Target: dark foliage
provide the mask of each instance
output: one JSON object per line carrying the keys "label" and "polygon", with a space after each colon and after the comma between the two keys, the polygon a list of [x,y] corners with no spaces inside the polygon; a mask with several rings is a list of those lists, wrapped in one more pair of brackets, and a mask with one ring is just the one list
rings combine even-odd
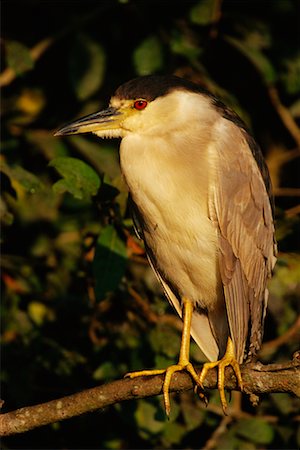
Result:
{"label": "dark foliage", "polygon": [[[300,272],[299,243],[299,158],[300,132],[296,124],[300,114],[299,3],[291,0],[267,1],[193,0],[189,1],[127,0],[76,1],[4,0],[2,4],[2,47],[3,65],[0,81],[2,88],[2,154],[1,158],[2,190],[0,209],[2,228],[2,394],[5,411],[49,400],[121,377],[129,370],[165,366],[176,361],[180,340],[179,322],[167,303],[147,263],[141,243],[135,236],[127,205],[127,195],[118,166],[118,142],[97,140],[91,136],[53,137],[54,130],[67,121],[104,108],[111,94],[121,83],[139,75],[173,73],[197,83],[220,98],[242,117],[263,149],[271,174],[275,194],[277,235],[280,251],[274,277],[270,285],[271,292],[261,359],[266,362],[287,361],[298,347],[299,331],[295,325],[299,312]],[[172,417],[166,422],[161,398],[146,399],[114,406],[106,410],[5,439],[2,446],[7,449],[148,448],[218,448],[222,449],[295,448],[300,447],[299,402],[285,394],[268,395],[255,410],[246,399],[234,394],[232,401],[236,413],[224,424],[217,393],[210,393],[210,406],[206,409],[192,392],[172,397]],[[197,365],[203,361],[201,352],[192,344],[192,358]]]}

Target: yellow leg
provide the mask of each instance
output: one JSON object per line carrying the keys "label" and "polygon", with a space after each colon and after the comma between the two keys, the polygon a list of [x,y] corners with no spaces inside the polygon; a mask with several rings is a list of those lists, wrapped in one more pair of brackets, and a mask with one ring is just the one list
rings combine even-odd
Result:
{"label": "yellow leg", "polygon": [[166,413],[168,417],[170,413],[170,406],[169,389],[171,381],[172,375],[176,372],[185,370],[190,374],[197,385],[201,387],[199,377],[196,372],[189,360],[190,340],[190,332],[192,315],[193,309],[193,305],[191,301],[186,298],[183,298],[183,327],[179,359],[178,364],[172,365],[166,369],[158,370],[144,370],[136,372],[132,372],[125,375],[127,377],[134,378],[140,376],[155,375],[165,373],[165,377],[163,387],[163,392]]}
{"label": "yellow leg", "polygon": [[239,365],[235,357],[234,348],[233,342],[229,336],[227,343],[226,351],[223,357],[218,361],[205,363],[203,366],[200,377],[200,382],[203,387],[203,382],[207,374],[208,370],[218,366],[218,387],[220,395],[221,402],[224,413],[226,413],[227,403],[224,390],[225,370],[226,366],[231,365],[234,371],[237,378],[238,384],[241,390],[243,390],[243,383],[242,379]]}

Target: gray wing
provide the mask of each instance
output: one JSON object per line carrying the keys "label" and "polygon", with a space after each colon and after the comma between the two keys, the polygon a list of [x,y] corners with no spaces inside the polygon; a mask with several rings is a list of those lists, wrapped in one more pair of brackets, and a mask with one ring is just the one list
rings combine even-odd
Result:
{"label": "gray wing", "polygon": [[271,276],[272,270],[276,261],[276,245],[274,239],[274,228],[271,203],[269,196],[270,183],[266,166],[261,163],[262,156],[258,148],[253,149],[248,143],[253,142],[247,133],[232,123],[228,122],[224,139],[214,147],[215,168],[216,182],[209,195],[209,205],[210,217],[218,229],[219,239],[219,265],[224,290],[227,313],[231,336],[234,342],[237,360],[241,363],[245,356],[245,349],[251,359],[259,349],[262,341],[263,325],[266,310],[268,293],[266,286],[267,278]]}

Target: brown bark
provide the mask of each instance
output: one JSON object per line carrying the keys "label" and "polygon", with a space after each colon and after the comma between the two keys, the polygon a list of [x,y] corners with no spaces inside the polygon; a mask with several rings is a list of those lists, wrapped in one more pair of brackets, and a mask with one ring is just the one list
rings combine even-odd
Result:
{"label": "brown bark", "polygon": [[[127,400],[143,398],[161,394],[164,375],[158,375],[151,377],[142,377],[134,379],[124,379],[115,381],[71,395],[33,406],[26,407],[0,415],[0,436],[6,436],[25,432],[35,428],[90,412]],[[286,392],[300,397],[300,352],[296,353],[292,362],[281,364],[263,365],[259,363],[254,365],[246,365],[242,367],[242,374],[245,392],[252,395],[254,401],[257,395],[275,392],[279,393]],[[172,379],[170,391],[182,392],[193,388],[193,383],[189,375],[185,373],[176,373]],[[228,390],[236,390],[237,386],[235,377],[231,368],[226,368],[226,374],[225,385]],[[210,370],[204,384],[205,389],[215,389],[217,380],[216,370]]]}

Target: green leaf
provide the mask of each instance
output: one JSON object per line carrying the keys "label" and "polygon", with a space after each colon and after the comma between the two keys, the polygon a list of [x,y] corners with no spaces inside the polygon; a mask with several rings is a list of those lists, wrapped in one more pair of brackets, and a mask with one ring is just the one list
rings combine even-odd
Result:
{"label": "green leaf", "polygon": [[300,116],[300,99],[297,99],[289,108],[289,110],[291,114],[294,118],[299,118]]}
{"label": "green leaf", "polygon": [[87,160],[96,168],[99,173],[106,173],[112,178],[120,174],[120,171],[118,159],[118,152],[116,148],[111,144],[107,142],[94,141],[83,136],[77,135],[79,136],[70,136],[69,140],[80,153]]}
{"label": "green leaf", "polygon": [[192,23],[203,26],[208,25],[212,23],[214,19],[214,13],[216,6],[216,0],[203,0],[199,2],[196,5],[191,8],[189,16]]}
{"label": "green leaf", "polygon": [[96,194],[100,186],[100,179],[97,173],[88,165],[84,162],[78,159],[70,157],[57,157],[50,162],[48,166],[54,167],[63,178],[54,184],[53,187],[54,192],[58,194],[68,192],[73,195],[77,199],[87,199]]}
{"label": "green leaf", "polygon": [[104,78],[106,63],[106,56],[104,50],[100,44],[84,34],[80,34],[75,40],[73,49],[71,52],[69,64],[70,70],[70,78],[73,89],[76,95],[79,100],[85,100],[94,94],[102,85]]}
{"label": "green leaf", "polygon": [[[35,221],[39,219],[48,220],[53,220],[57,215],[57,207],[59,199],[48,186],[34,174],[17,165],[11,167],[3,162],[0,165],[0,169],[9,179],[10,185],[9,189],[5,192],[4,198],[6,206],[1,212],[3,214],[11,209],[15,217],[27,222]],[[1,219],[9,222],[13,219],[10,214],[6,217]]]}
{"label": "green leaf", "polygon": [[179,444],[181,441],[186,432],[186,431],[185,427],[181,424],[176,422],[167,422],[165,426],[163,436],[164,434],[164,442],[165,440],[167,444]]}
{"label": "green leaf", "polygon": [[175,360],[173,356],[173,358],[167,357],[164,355],[159,354],[155,354],[154,359],[154,368],[159,369],[161,369],[169,366],[173,364],[174,364]]}
{"label": "green leaf", "polygon": [[[122,440],[117,438],[115,439],[112,438],[112,439],[105,440],[104,443],[103,448],[107,449],[111,450],[110,449],[114,450],[121,449],[123,448],[123,444]],[[122,3],[126,3],[126,1],[123,1],[119,0],[121,4]]]}
{"label": "green leaf", "polygon": [[247,439],[252,442],[259,444],[268,444],[272,442],[274,435],[274,431],[270,424],[269,424],[262,419],[258,418],[251,418],[249,419],[242,419],[237,423],[236,428],[236,433],[240,436]]}
{"label": "green leaf", "polygon": [[118,376],[118,371],[116,366],[114,362],[106,361],[94,371],[93,376],[94,379],[98,381],[101,380],[106,380],[110,378],[111,379],[117,376]]}
{"label": "green leaf", "polygon": [[[300,277],[300,257],[297,253],[291,254],[284,254],[279,257],[276,265],[274,271],[274,275],[270,283],[270,293],[273,295],[282,297],[286,294],[290,294],[294,291],[295,287],[299,281]],[[284,323],[287,328],[290,324],[290,322],[283,321],[283,325]],[[285,311],[286,315],[289,309],[286,306]],[[291,321],[295,320],[294,316]],[[281,316],[281,320],[283,319]],[[295,313],[296,316],[296,310]]]}
{"label": "green leaf", "polygon": [[49,161],[57,157],[64,156],[68,156],[68,150],[66,141],[50,135],[48,131],[40,130],[31,130],[26,131],[26,137],[27,141],[42,153],[45,157]]}
{"label": "green leaf", "polygon": [[191,343],[190,350],[191,359],[196,362],[198,363],[202,363],[203,364],[206,360],[206,358],[204,354],[197,344],[196,343],[192,341]]}
{"label": "green leaf", "polygon": [[93,270],[96,281],[95,291],[97,300],[102,300],[110,292],[116,289],[123,275],[124,275],[127,261],[127,255],[126,246],[119,236],[115,228],[109,224],[101,233],[97,241],[96,250],[93,265]]}
{"label": "green leaf", "polygon": [[25,193],[30,194],[34,194],[41,191],[44,187],[43,183],[39,179],[37,176],[21,167],[22,166],[15,166],[11,167],[4,163],[1,163],[0,169],[4,173],[9,177],[12,186],[16,192],[19,198],[23,198]]}
{"label": "green leaf", "polygon": [[202,423],[205,417],[205,414],[203,409],[198,407],[198,404],[195,408],[195,404],[194,404],[190,402],[182,402],[182,413],[184,418],[186,429],[189,431],[193,430],[199,427]]}
{"label": "green leaf", "polygon": [[14,218],[13,214],[9,212],[8,207],[6,203],[2,197],[0,197],[0,223],[8,226],[13,224]]}
{"label": "green leaf", "polygon": [[31,319],[36,325],[41,326],[45,321],[49,320],[54,319],[54,317],[53,313],[50,308],[47,307],[47,306],[40,302],[35,301],[31,301],[28,306],[28,314]]}
{"label": "green leaf", "polygon": [[275,82],[277,77],[275,70],[271,63],[265,55],[259,49],[249,45],[245,41],[234,38],[230,36],[225,36],[225,40],[238,50],[247,58],[251,61],[251,62],[261,74],[264,80],[267,85],[271,84]]}
{"label": "green leaf", "polygon": [[284,64],[284,71],[281,77],[282,80],[285,86],[287,93],[291,95],[295,95],[299,93],[300,91],[300,54],[299,54],[295,56],[295,57],[285,61]]}
{"label": "green leaf", "polygon": [[254,28],[249,30],[248,27],[244,32],[242,41],[249,47],[259,50],[270,48],[272,43],[272,38],[269,29],[265,24],[259,22],[256,23]]}
{"label": "green leaf", "polygon": [[157,71],[162,68],[163,64],[163,53],[161,44],[159,40],[156,36],[150,36],[143,41],[135,50],[133,56],[133,60],[136,71],[138,75],[146,75],[151,74]]}
{"label": "green leaf", "polygon": [[283,393],[273,393],[275,394],[270,394],[270,397],[275,405],[282,415],[288,416],[290,414],[296,410],[293,400],[289,394]]}
{"label": "green leaf", "polygon": [[170,46],[173,53],[181,55],[185,57],[190,61],[197,59],[200,55],[202,50],[199,46],[199,44],[193,41],[190,36],[180,32],[176,30],[173,34],[170,42]]}
{"label": "green leaf", "polygon": [[149,337],[152,348],[156,353],[160,353],[168,357],[173,358],[177,355],[178,349],[180,346],[180,337],[178,333],[173,329],[169,327],[162,325],[152,330]]}
{"label": "green leaf", "polygon": [[26,46],[19,42],[15,41],[8,41],[6,44],[6,57],[7,65],[18,75],[20,75],[27,71],[31,70],[35,66],[30,54],[30,50]]}
{"label": "green leaf", "polygon": [[[235,450],[239,449],[239,445],[240,441],[236,436],[233,428],[231,428],[225,434],[221,435],[219,439],[218,440],[218,449],[226,449]],[[217,427],[216,425],[215,428]]]}
{"label": "green leaf", "polygon": [[146,439],[152,434],[157,434],[161,432],[165,427],[165,420],[163,416],[159,417],[158,413],[157,415],[158,410],[156,406],[148,401],[143,400],[138,402],[137,409],[135,413],[135,418],[138,426],[139,432],[142,437]]}

